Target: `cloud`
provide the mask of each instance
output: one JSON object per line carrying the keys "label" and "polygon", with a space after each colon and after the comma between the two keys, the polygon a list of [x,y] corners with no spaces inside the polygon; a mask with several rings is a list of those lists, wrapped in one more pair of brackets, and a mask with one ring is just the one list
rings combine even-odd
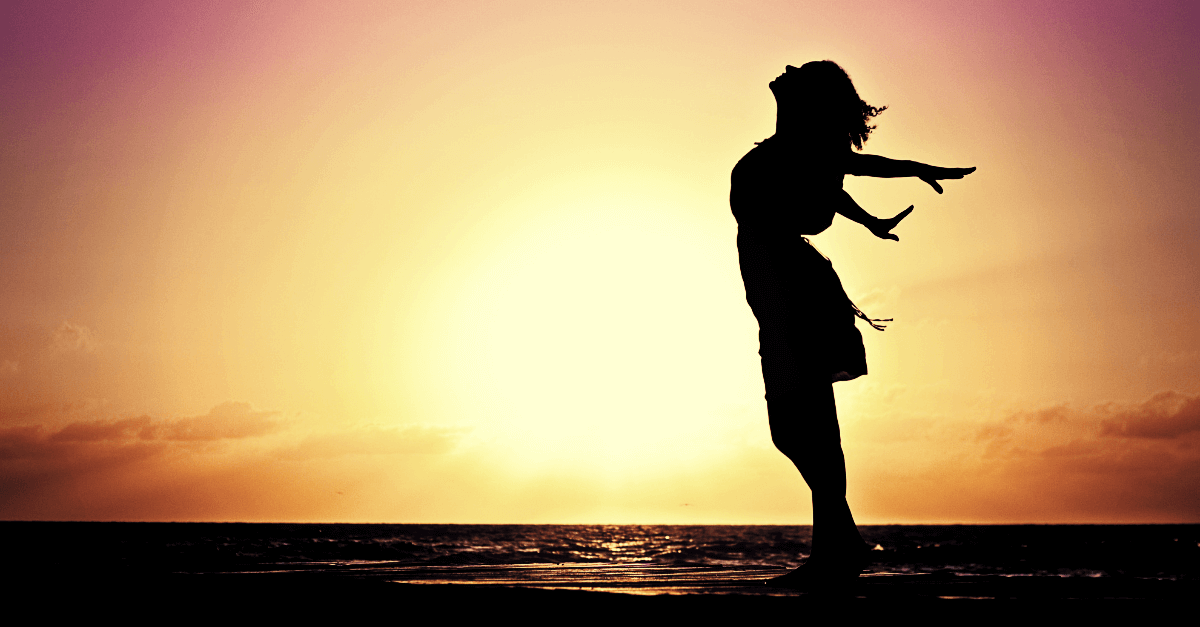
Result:
{"label": "cloud", "polygon": [[[466,433],[464,429],[427,426],[353,428],[325,433],[312,432],[320,423],[283,419],[278,412],[254,410],[248,403],[226,402],[199,416],[164,418],[145,415],[98,419],[76,417],[51,427],[47,422],[0,428],[0,519],[111,520],[236,520],[346,518],[343,508],[353,497],[354,507],[386,510],[385,500],[364,497],[366,488],[394,490],[401,486],[423,503],[432,501],[423,476],[447,465],[447,460],[435,456],[453,451]],[[449,459],[450,468],[461,467],[464,457]]]}
{"label": "cloud", "polygon": [[93,353],[99,345],[92,330],[82,325],[78,325],[64,320],[54,332],[47,350],[52,355],[57,355],[69,353]]}
{"label": "cloud", "polygon": [[37,456],[40,449],[44,448],[45,438],[41,428],[36,426],[25,426],[0,429],[0,461],[14,459],[18,459]]}
{"label": "cloud", "polygon": [[281,427],[280,423],[272,419],[278,412],[266,411],[254,412],[248,403],[227,402],[213,408],[207,415],[176,420],[162,424],[154,433],[155,437],[166,440],[181,441],[208,441],[224,439],[237,439],[264,435],[275,431]]}
{"label": "cloud", "polygon": [[39,460],[55,466],[74,467],[98,460],[143,459],[148,452],[164,450],[168,443],[203,442],[241,439],[265,435],[280,429],[283,425],[272,418],[279,412],[253,411],[247,403],[228,402],[217,406],[204,416],[170,419],[156,419],[149,416],[72,422],[54,430],[38,424],[0,429],[0,462],[18,460]]}
{"label": "cloud", "polygon": [[409,426],[404,428],[373,428],[311,436],[295,447],[281,452],[282,458],[291,459],[329,458],[353,455],[441,454],[450,451],[459,441],[463,434],[463,429],[425,426]]}
{"label": "cloud", "polygon": [[1054,428],[1060,430],[1067,425],[1078,422],[1078,413],[1065,404],[1029,410],[1013,412],[1001,421],[995,422],[987,422],[976,428],[976,434],[975,439],[979,441],[1008,440],[1024,432],[1036,431],[1043,434],[1047,428]]}
{"label": "cloud", "polygon": [[254,438],[282,431],[288,425],[277,418],[278,412],[253,410],[248,403],[228,402],[214,407],[206,415],[168,419],[141,416],[112,419],[73,420],[56,428],[38,423],[0,429],[0,518],[88,517],[87,511],[106,511],[105,516],[119,515],[122,499],[143,499],[147,480],[155,484],[166,499],[185,472],[195,481],[201,474],[226,472],[261,453],[262,445],[249,444]]}
{"label": "cloud", "polygon": [[53,442],[85,442],[116,441],[134,438],[154,421],[148,416],[114,420],[102,420],[70,423],[56,432],[50,434],[46,440]]}
{"label": "cloud", "polygon": [[1195,521],[1200,518],[1200,397],[1164,390],[1139,403],[1110,403],[1077,410],[1063,404],[1014,414],[1000,424],[987,425],[979,432],[987,447],[981,472],[1001,478],[1002,492],[1016,493],[1023,502],[1039,506],[1020,505],[1028,519],[1059,520]]}
{"label": "cloud", "polygon": [[1066,405],[1060,405],[1036,410],[1023,415],[1027,421],[1042,424],[1067,422],[1072,413]]}
{"label": "cloud", "polygon": [[1073,522],[1113,523],[1118,522],[1194,522],[1200,519],[1200,396],[1176,391],[1162,391],[1140,401],[1080,407],[1058,403],[1016,411],[982,422],[947,419],[947,429],[926,429],[926,438],[915,440],[891,439],[861,443],[851,437],[847,456],[857,480],[850,483],[853,496],[869,506],[862,511],[866,520],[884,521]]}
{"label": "cloud", "polygon": [[125,425],[117,425],[106,433],[104,429],[85,429],[76,431],[74,436],[58,437],[63,431],[54,432],[37,425],[0,429],[0,502],[19,486],[25,488],[49,478],[66,476],[79,473],[88,474],[152,457],[166,449],[165,443],[135,440],[117,441],[112,440],[113,432],[122,429]]}
{"label": "cloud", "polygon": [[1200,431],[1200,395],[1190,396],[1171,391],[1158,393],[1140,405],[1131,406],[1107,405],[1098,409],[1101,413],[1108,416],[1101,422],[1100,431],[1101,436],[1127,438],[1171,439]]}
{"label": "cloud", "polygon": [[1074,409],[1065,404],[1012,413],[1002,421],[983,424],[977,428],[977,440],[1010,439],[1020,433],[1044,432],[1047,427],[1073,433],[1073,437],[1098,437],[1125,439],[1137,438],[1148,439],[1173,439],[1200,432],[1200,395],[1189,395],[1174,391],[1160,391],[1141,403],[1107,403],[1080,410]]}
{"label": "cloud", "polygon": [[58,402],[85,397],[108,395],[109,391],[104,389],[107,382],[119,378],[123,366],[113,361],[119,357],[106,350],[107,344],[99,340],[97,334],[86,326],[63,320],[55,326],[32,324],[6,326],[0,324],[0,411],[5,411],[15,406]]}
{"label": "cloud", "polygon": [[47,439],[54,442],[90,442],[131,440],[198,441],[212,441],[226,439],[237,439],[264,435],[278,429],[280,425],[271,418],[279,413],[270,411],[254,412],[248,403],[228,402],[215,407],[203,416],[176,419],[158,420],[145,416],[113,420],[101,420],[72,423],[49,435]]}

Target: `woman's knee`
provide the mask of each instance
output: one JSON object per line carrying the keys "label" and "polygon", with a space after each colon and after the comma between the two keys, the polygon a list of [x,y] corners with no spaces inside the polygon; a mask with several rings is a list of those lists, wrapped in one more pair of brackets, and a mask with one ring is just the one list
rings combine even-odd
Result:
{"label": "woman's knee", "polygon": [[773,442],[778,449],[791,457],[791,453],[817,452],[833,448],[840,450],[840,430],[835,412],[829,411],[824,407],[792,402],[768,402],[769,423]]}
{"label": "woman's knee", "polygon": [[793,462],[803,472],[807,469],[819,470],[832,465],[840,466],[844,464],[844,457],[837,431],[825,429],[804,430],[795,428],[791,425],[783,427],[773,423],[771,431],[772,441],[776,448]]}
{"label": "woman's knee", "polygon": [[782,434],[779,429],[772,428],[771,433],[773,443],[777,449],[795,463],[798,463],[806,457],[803,439],[797,438],[792,434]]}

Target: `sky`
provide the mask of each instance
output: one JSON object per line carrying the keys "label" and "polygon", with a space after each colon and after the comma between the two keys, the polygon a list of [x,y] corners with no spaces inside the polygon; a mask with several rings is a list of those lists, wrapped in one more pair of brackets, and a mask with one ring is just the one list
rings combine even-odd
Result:
{"label": "sky", "polygon": [[1200,253],[1197,10],[1190,2],[557,2],[377,1],[7,2],[0,5],[0,479],[0,520],[307,521],[461,523],[811,523],[810,494],[792,465],[770,445],[753,317],[741,284],[728,190],[732,165],[775,128],[769,83],[786,65],[831,58],[847,69],[864,100],[887,107],[864,152],[978,171],[938,195],[918,180],[847,178],[845,189],[876,216],[916,207],[888,242],[843,219],[811,241],[832,260],[851,298],[872,316],[896,319],[882,334],[863,326],[870,375],[835,385],[853,509],[860,523],[1200,522]]}

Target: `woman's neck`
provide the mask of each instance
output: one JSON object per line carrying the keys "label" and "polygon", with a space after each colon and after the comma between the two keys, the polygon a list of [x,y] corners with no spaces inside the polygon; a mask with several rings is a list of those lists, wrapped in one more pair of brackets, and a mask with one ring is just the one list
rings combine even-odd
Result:
{"label": "woman's neck", "polygon": [[786,105],[777,102],[776,136],[783,138],[811,138],[822,136],[831,138],[843,134],[836,131],[831,111],[827,111],[820,108],[797,106],[793,103]]}

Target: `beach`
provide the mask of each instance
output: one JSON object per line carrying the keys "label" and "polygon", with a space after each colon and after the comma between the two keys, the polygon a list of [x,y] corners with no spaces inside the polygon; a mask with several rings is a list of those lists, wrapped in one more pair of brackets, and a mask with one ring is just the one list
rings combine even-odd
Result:
{"label": "beach", "polygon": [[1069,620],[1164,620],[1193,606],[1197,588],[1194,582],[1068,582],[1041,577],[1015,581],[992,577],[966,583],[908,576],[864,578],[859,584],[841,591],[764,593],[731,589],[720,593],[678,591],[672,594],[634,594],[590,589],[526,587],[518,585],[438,584],[397,583],[381,579],[340,578],[327,575],[177,575],[154,578],[65,578],[25,580],[9,590],[17,596],[54,590],[72,602],[55,613],[68,616],[112,616],[147,621],[183,616],[191,620],[292,620],[305,622],[386,617],[411,619],[431,614],[439,620],[514,618],[537,622],[586,623],[609,619],[632,623],[673,619],[702,621],[759,619],[784,613],[797,619],[828,621],[827,612],[841,613],[853,621],[894,620],[900,616],[914,616],[921,621],[962,619],[989,624],[1019,620],[1036,624]]}
{"label": "beach", "polygon": [[849,586],[807,591],[769,588],[763,582],[792,568],[804,558],[811,528],[768,526],[503,525],[317,525],[178,523],[8,523],[0,523],[9,541],[9,569],[22,575],[14,592],[60,590],[76,601],[62,611],[114,612],[150,618],[163,608],[185,608],[198,617],[308,618],[428,610],[456,616],[503,614],[584,619],[607,616],[727,618],[779,611],[802,613],[832,607],[862,617],[885,617],[914,610],[924,616],[1010,618],[1153,616],[1193,602],[1200,590],[1197,525],[863,526],[863,536],[876,542],[875,560]]}

